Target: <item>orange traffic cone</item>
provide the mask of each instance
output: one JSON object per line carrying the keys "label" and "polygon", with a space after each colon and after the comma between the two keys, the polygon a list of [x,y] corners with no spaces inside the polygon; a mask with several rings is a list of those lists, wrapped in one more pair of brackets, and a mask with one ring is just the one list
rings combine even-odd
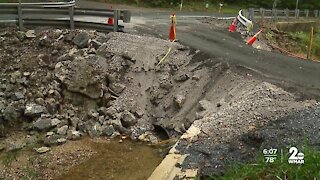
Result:
{"label": "orange traffic cone", "polygon": [[263,31],[261,29],[260,31],[256,33],[253,37],[248,40],[246,44],[251,45],[257,40],[257,36]]}
{"label": "orange traffic cone", "polygon": [[176,40],[176,32],[174,24],[172,24],[170,28],[169,36],[169,40],[172,41]]}
{"label": "orange traffic cone", "polygon": [[[113,26],[114,25],[114,21],[113,17],[109,17],[107,23],[109,25]],[[110,6],[110,10],[112,10],[112,6]]]}
{"label": "orange traffic cone", "polygon": [[229,32],[235,32],[236,30],[236,24],[237,18],[235,18],[229,28]]}
{"label": "orange traffic cone", "polygon": [[176,15],[174,14],[172,14],[171,19],[171,25],[169,35],[169,40],[172,42],[176,40],[176,25],[175,27],[176,21]]}

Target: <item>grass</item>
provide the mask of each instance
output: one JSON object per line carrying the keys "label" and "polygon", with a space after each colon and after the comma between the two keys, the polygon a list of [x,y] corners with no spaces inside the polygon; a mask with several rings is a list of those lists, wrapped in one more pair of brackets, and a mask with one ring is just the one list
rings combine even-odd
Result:
{"label": "grass", "polygon": [[[299,32],[295,33],[290,33],[290,34],[293,38],[297,40],[297,45],[299,46],[303,53],[307,53],[307,46],[309,42],[309,35],[311,34],[304,32]],[[318,58],[320,57],[320,35],[319,33],[315,33],[314,36],[312,50],[312,55]]]}
{"label": "grass", "polygon": [[15,160],[16,160],[16,159],[18,152],[16,151],[9,151],[11,152],[4,153],[0,158],[3,165],[6,166],[10,165],[11,162]]}
{"label": "grass", "polygon": [[304,153],[304,157],[305,163],[302,165],[293,165],[288,163],[288,159],[289,155],[287,154],[284,155],[283,162],[281,162],[279,155],[277,160],[273,164],[265,163],[263,157],[259,157],[256,164],[242,164],[230,165],[225,175],[218,177],[210,177],[206,180],[212,180],[210,179],[219,180],[230,180],[235,179],[239,180],[243,179],[248,180],[270,179],[287,180],[292,180],[308,179],[312,180],[316,178],[320,179],[320,151],[309,147],[304,147],[299,149],[300,151]]}

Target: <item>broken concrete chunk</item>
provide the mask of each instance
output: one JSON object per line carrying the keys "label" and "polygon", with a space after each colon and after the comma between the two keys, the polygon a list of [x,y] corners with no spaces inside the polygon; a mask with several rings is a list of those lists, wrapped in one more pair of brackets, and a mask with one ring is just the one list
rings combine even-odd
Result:
{"label": "broken concrete chunk", "polygon": [[46,110],[47,109],[43,106],[37,104],[31,103],[30,103],[26,105],[24,113],[25,116],[34,117],[40,116],[42,114],[40,113],[44,113]]}
{"label": "broken concrete chunk", "polygon": [[59,138],[58,140],[57,138],[57,143],[60,144],[62,144],[66,142],[67,140],[64,138]]}
{"label": "broken concrete chunk", "polygon": [[80,48],[84,48],[88,46],[89,36],[90,35],[86,32],[82,32],[78,34],[77,34],[73,40],[73,43],[79,47]]}
{"label": "broken concrete chunk", "polygon": [[46,136],[50,136],[54,135],[54,132],[48,132],[47,131]]}
{"label": "broken concrete chunk", "polygon": [[60,124],[61,121],[59,119],[55,118],[54,117],[51,121],[52,126],[58,126],[56,125]]}
{"label": "broken concrete chunk", "polygon": [[62,135],[66,135],[67,134],[68,126],[69,125],[65,125],[57,129],[57,134]]}
{"label": "broken concrete chunk", "polygon": [[182,108],[183,105],[186,99],[187,98],[183,95],[179,94],[180,95],[176,95],[174,99],[175,104],[180,108]]}
{"label": "broken concrete chunk", "polygon": [[35,31],[33,30],[28,30],[25,34],[26,37],[29,38],[35,38],[36,36]]}
{"label": "broken concrete chunk", "polygon": [[38,152],[40,154],[46,153],[46,152],[50,151],[50,148],[48,147],[40,147],[42,148],[35,149],[37,153]]}

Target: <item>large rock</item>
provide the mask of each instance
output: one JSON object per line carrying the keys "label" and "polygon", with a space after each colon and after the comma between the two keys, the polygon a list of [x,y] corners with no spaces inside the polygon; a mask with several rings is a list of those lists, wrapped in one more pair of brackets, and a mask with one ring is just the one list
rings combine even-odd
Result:
{"label": "large rock", "polygon": [[118,115],[117,109],[112,106],[108,108],[107,108],[105,112],[105,116],[106,115],[113,119],[116,119]]}
{"label": "large rock", "polygon": [[78,34],[77,34],[73,40],[73,43],[79,47],[80,48],[84,48],[88,46],[89,36],[90,35],[86,32],[82,32]]}
{"label": "large rock", "polygon": [[56,126],[60,123],[60,120],[53,118],[55,119],[40,117],[42,118],[40,118],[36,121],[33,124],[34,128],[41,131],[47,130],[52,128]]}
{"label": "large rock", "polygon": [[136,118],[132,113],[128,111],[124,111],[123,115],[122,113],[122,117],[121,121],[123,126],[127,127],[135,125],[137,123],[137,119]]}
{"label": "large rock", "polygon": [[30,103],[26,105],[24,113],[25,116],[34,117],[40,116],[40,115],[46,111],[46,108],[43,106],[37,104],[31,103]]}
{"label": "large rock", "polygon": [[7,106],[3,111],[3,116],[5,120],[9,121],[13,121],[17,120],[20,116],[20,114],[18,110],[11,104],[12,105]]}
{"label": "large rock", "polygon": [[109,136],[113,135],[113,134],[115,131],[114,127],[112,126],[114,125],[106,125],[108,126],[104,126],[103,125],[102,130],[103,135]]}
{"label": "large rock", "polygon": [[68,126],[69,125],[65,125],[57,129],[57,134],[62,135],[66,135],[67,134]]}
{"label": "large rock", "polygon": [[62,138],[61,137],[60,135],[53,135],[51,136],[47,136],[44,140],[44,144],[47,146],[51,146],[59,144],[58,139]]}
{"label": "large rock", "polygon": [[[81,57],[76,57],[71,63],[64,65],[59,65],[60,67],[55,69],[55,76],[58,77],[67,88],[67,90],[71,92],[80,93],[92,99],[98,99],[103,97],[103,93],[102,86],[105,83],[103,74],[107,72],[99,68],[99,63],[96,61],[105,61],[105,59],[99,59],[93,60],[85,59]],[[78,99],[80,97],[77,95]]]}

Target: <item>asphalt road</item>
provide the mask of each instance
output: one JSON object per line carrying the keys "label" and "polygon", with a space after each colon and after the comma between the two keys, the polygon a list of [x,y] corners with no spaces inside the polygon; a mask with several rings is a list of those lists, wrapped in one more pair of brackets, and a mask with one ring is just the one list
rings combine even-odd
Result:
{"label": "asphalt road", "polygon": [[[266,80],[275,82],[281,85],[284,85],[290,89],[298,89],[308,95],[319,97],[320,93],[320,63],[289,57],[278,53],[255,49],[250,46],[246,45],[238,33],[230,33],[225,29],[218,30],[210,28],[208,24],[201,23],[198,19],[201,17],[220,17],[223,15],[204,12],[205,13],[183,12],[177,12],[177,38],[179,42],[192,48],[197,49],[205,53],[212,58],[218,58],[231,64],[247,68],[263,76]],[[119,6],[115,5],[114,8],[124,8],[132,10],[132,23],[125,24],[127,31],[152,34],[167,39],[170,23],[170,16],[171,12],[163,10],[152,10],[144,8],[135,8],[127,6]],[[99,7],[110,6],[102,3],[79,0],[77,6],[84,7]],[[234,17],[234,15],[229,15],[229,17]]]}

